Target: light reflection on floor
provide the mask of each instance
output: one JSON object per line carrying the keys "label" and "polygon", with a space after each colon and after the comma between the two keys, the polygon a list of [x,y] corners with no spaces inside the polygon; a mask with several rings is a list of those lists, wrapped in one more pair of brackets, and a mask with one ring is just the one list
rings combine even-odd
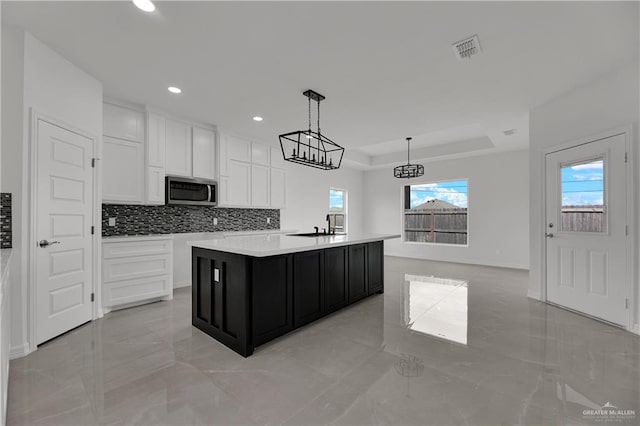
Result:
{"label": "light reflection on floor", "polygon": [[403,315],[404,325],[413,331],[434,336],[458,343],[466,345],[467,341],[468,293],[467,281],[458,280],[428,276],[405,274],[403,297]]}

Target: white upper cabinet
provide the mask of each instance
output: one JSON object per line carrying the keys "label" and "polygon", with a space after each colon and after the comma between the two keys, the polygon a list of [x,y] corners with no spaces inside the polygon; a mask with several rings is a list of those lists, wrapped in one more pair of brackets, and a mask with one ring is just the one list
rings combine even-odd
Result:
{"label": "white upper cabinet", "polygon": [[273,147],[226,134],[222,132],[219,136],[218,153],[219,175],[219,206],[240,207],[248,206],[266,208],[286,208],[286,173],[284,161],[279,147]]}
{"label": "white upper cabinet", "polygon": [[227,139],[227,159],[232,160],[247,162],[251,162],[251,142],[237,137],[229,136]]}
{"label": "white upper cabinet", "polygon": [[191,131],[191,126],[184,123],[167,119],[166,124],[166,173],[169,175],[192,177],[192,154]]}
{"label": "white upper cabinet", "polygon": [[142,142],[130,141],[122,139],[104,136],[102,161],[103,173],[103,184],[102,199],[106,202],[126,204],[141,204],[144,200],[144,146]]}
{"label": "white upper cabinet", "polygon": [[285,161],[283,157],[282,151],[280,147],[271,147],[270,150],[271,151],[270,158],[270,163],[271,167],[279,168],[280,169],[284,169],[285,167]]}
{"label": "white upper cabinet", "polygon": [[145,125],[144,112],[108,103],[103,103],[103,151],[101,160],[99,164],[102,169],[102,201],[110,203],[133,204],[140,204],[144,203],[145,183]]}
{"label": "white upper cabinet", "polygon": [[144,142],[144,138],[145,134],[144,127],[145,122],[144,117],[144,113],[120,106],[108,103],[103,103],[103,134],[107,136],[139,142]]}
{"label": "white upper cabinet", "polygon": [[147,165],[154,167],[165,167],[166,130],[165,131],[166,120],[164,117],[154,113],[147,113]]}
{"label": "white upper cabinet", "polygon": [[270,170],[270,207],[275,208],[282,208],[286,207],[286,203],[287,199],[286,194],[286,173],[287,173],[284,169],[280,169],[272,167]]}
{"label": "white upper cabinet", "polygon": [[270,166],[269,159],[269,155],[270,149],[268,146],[260,144],[253,142],[251,145],[251,161],[253,164],[257,164],[266,166]]}
{"label": "white upper cabinet", "polygon": [[147,167],[146,195],[146,204],[165,204],[165,169],[160,167]]}
{"label": "white upper cabinet", "polygon": [[229,175],[227,181],[227,185],[226,194],[223,198],[227,200],[229,205],[236,206],[251,206],[251,164],[245,162],[230,160],[228,166]]}
{"label": "white upper cabinet", "polygon": [[269,207],[269,196],[270,188],[269,184],[270,178],[270,171],[269,167],[258,164],[252,164],[251,169],[251,205],[255,207]]}
{"label": "white upper cabinet", "polygon": [[193,127],[193,176],[198,178],[215,179],[215,134],[213,131],[195,127]]}

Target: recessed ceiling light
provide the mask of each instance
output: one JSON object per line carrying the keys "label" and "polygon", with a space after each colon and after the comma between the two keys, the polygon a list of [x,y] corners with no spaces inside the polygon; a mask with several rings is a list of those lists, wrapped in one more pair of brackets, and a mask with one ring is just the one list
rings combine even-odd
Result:
{"label": "recessed ceiling light", "polygon": [[149,0],[133,0],[134,5],[145,12],[153,12],[155,9],[155,5]]}
{"label": "recessed ceiling light", "polygon": [[263,121],[263,117],[259,116],[254,116],[253,119],[254,121],[259,122]]}
{"label": "recessed ceiling light", "polygon": [[170,86],[169,88],[168,86],[168,91],[175,94],[179,94],[183,91],[180,88],[172,86]]}

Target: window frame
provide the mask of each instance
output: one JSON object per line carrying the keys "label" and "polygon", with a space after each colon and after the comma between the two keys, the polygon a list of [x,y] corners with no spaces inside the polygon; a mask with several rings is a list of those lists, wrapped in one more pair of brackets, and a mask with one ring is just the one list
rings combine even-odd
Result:
{"label": "window frame", "polygon": [[[344,224],[342,233],[347,234],[348,226],[348,193],[347,189],[330,186],[328,193],[329,200],[328,201],[328,207],[327,214],[342,214],[344,217]],[[338,191],[342,192],[343,196],[343,207],[341,211],[331,211],[331,191]]]}
{"label": "window frame", "polygon": [[[470,179],[466,177],[464,178],[434,179],[422,179],[418,181],[408,182],[400,186],[400,226],[401,240],[403,244],[410,245],[440,247],[446,247],[469,248],[471,236],[470,221],[471,212],[470,205]],[[445,182],[456,182],[459,181],[467,181],[467,237],[466,244],[441,243],[433,242],[406,241],[405,220],[405,187],[408,186],[444,183]]]}

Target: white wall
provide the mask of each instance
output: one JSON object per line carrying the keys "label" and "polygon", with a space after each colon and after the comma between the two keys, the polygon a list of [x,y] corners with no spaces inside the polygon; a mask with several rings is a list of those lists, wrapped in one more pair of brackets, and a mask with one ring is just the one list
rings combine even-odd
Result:
{"label": "white wall", "polygon": [[23,198],[22,189],[23,125],[22,121],[24,96],[23,88],[24,74],[24,32],[16,28],[3,23],[2,28],[2,124],[2,161],[1,166],[2,172],[1,191],[12,193],[12,221],[13,251],[10,274],[12,278],[12,288],[10,292],[11,302],[11,321],[12,325],[11,348],[12,353],[21,352],[26,340],[26,325],[23,321],[24,313],[20,307],[26,304],[26,295],[21,285],[22,278],[26,272],[26,266],[21,263],[22,242],[20,231],[23,225],[22,204]]}
{"label": "white wall", "polygon": [[347,231],[351,233],[363,231],[363,172],[345,167],[344,164],[339,170],[325,171],[294,164],[287,164],[287,208],[281,210],[280,227],[284,229],[298,230],[302,232],[313,232],[314,225],[322,228],[327,226],[326,217],[329,207],[329,191],[331,187],[348,190],[347,223]]}
{"label": "white wall", "polygon": [[[530,262],[530,278],[529,297],[540,298],[543,283],[542,270],[543,227],[544,217],[542,196],[544,183],[542,173],[542,167],[544,159],[543,151],[548,148],[629,124],[635,124],[635,130],[632,142],[636,153],[635,160],[636,183],[638,164],[638,140],[637,125],[640,112],[639,103],[639,68],[636,62],[606,75],[532,110],[530,116],[530,215],[531,219],[530,234],[531,245]],[[637,325],[640,306],[638,298],[638,284],[636,283],[635,307],[636,305],[635,321]],[[634,223],[635,235],[637,246],[638,226]]]}
{"label": "white wall", "polygon": [[518,151],[426,163],[424,177],[409,180],[393,178],[392,168],[365,172],[365,229],[370,232],[402,234],[402,189],[404,185],[430,182],[442,180],[468,179],[469,203],[469,247],[445,245],[405,243],[400,239],[385,241],[385,254],[415,258],[528,269],[529,252],[528,229],[528,155],[526,151]]}
{"label": "white wall", "polygon": [[[12,333],[12,354],[16,356],[27,351],[27,268],[28,264],[29,160],[29,142],[30,110],[37,112],[95,136],[99,142],[102,131],[102,87],[101,83],[72,64],[29,34],[3,25],[2,63],[3,67],[2,85],[5,89],[3,99],[2,190],[13,193],[13,235],[14,247],[12,277]],[[15,108],[5,109],[8,103],[23,104],[20,110]],[[6,88],[16,86],[16,91],[7,95]],[[9,53],[11,66],[7,65]],[[19,73],[21,62],[23,73]]]}

